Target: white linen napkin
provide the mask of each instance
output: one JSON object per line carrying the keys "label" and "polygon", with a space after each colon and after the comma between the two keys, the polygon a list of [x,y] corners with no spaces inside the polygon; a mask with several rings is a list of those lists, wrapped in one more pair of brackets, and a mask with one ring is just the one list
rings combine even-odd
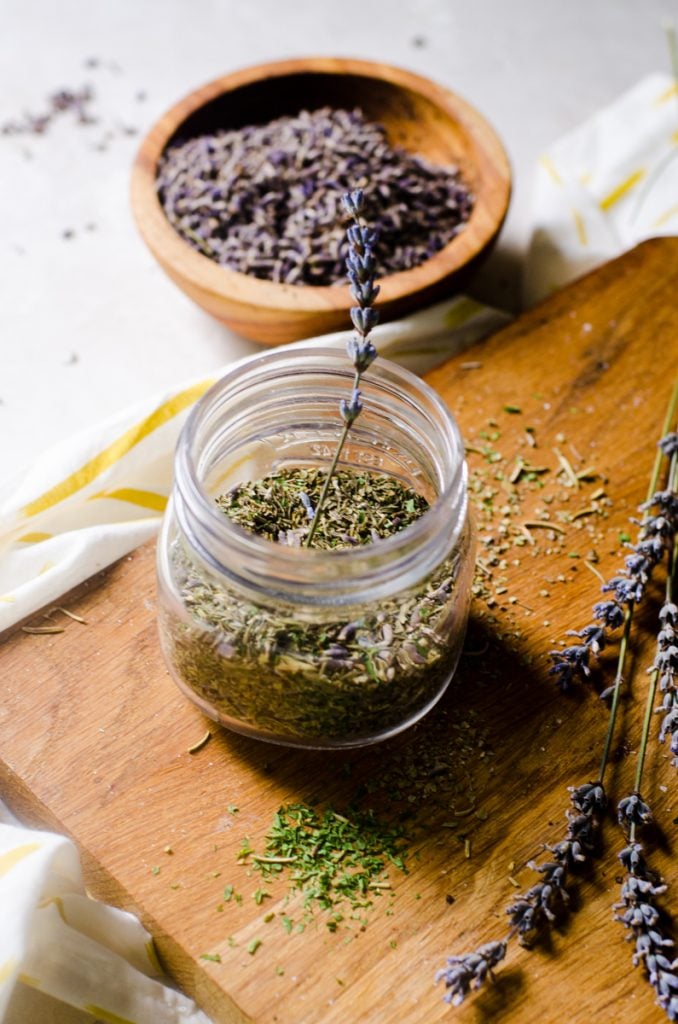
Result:
{"label": "white linen napkin", "polygon": [[622,253],[648,237],[678,234],[678,82],[665,74],[652,74],[550,147],[539,160],[534,184],[532,237],[523,275],[523,294],[526,305],[532,305],[574,278]]}
{"label": "white linen napkin", "polygon": [[[43,455],[26,477],[0,485],[0,630],[54,601],[67,590],[154,535],[170,492],[173,448],[190,407],[213,381],[191,381],[86,431]],[[65,838],[24,829],[17,824],[0,824],[0,1024],[17,986],[34,985],[76,1007],[133,1024],[210,1024],[190,1000],[156,980],[149,936],[134,918],[89,899],[85,894],[75,847]],[[535,185],[532,241],[525,269],[525,294],[530,303],[651,235],[676,233],[678,229],[678,84],[667,75],[652,75],[549,149],[540,162]],[[379,352],[422,373],[508,321],[508,316],[460,297],[392,324],[382,325],[373,333]],[[344,344],[348,332],[302,344]]]}

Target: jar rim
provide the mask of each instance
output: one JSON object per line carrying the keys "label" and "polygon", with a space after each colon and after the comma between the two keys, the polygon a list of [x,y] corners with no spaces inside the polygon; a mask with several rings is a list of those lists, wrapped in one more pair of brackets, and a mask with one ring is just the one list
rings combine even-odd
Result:
{"label": "jar rim", "polygon": [[[253,560],[267,565],[269,572],[275,567],[282,580],[289,571],[292,578],[322,584],[324,576],[335,583],[339,574],[343,579],[362,576],[369,570],[372,557],[376,557],[380,565],[393,563],[402,568],[439,534],[447,518],[451,533],[459,534],[466,512],[466,468],[463,442],[456,420],[437,392],[422,379],[397,363],[382,357],[361,377],[364,384],[408,396],[432,421],[446,450],[438,454],[452,471],[444,487],[423,515],[400,531],[371,544],[339,549],[317,549],[282,545],[245,530],[228,519],[200,480],[197,465],[201,440],[200,433],[211,410],[230,393],[237,394],[263,375],[279,378],[283,370],[289,374],[331,374],[352,380],[354,372],[342,348],[294,345],[247,357],[235,363],[195,404],[183,428],[177,445],[175,486],[182,500],[196,515],[201,527],[218,546],[226,543],[232,560]],[[459,508],[458,522],[449,522],[450,505]],[[210,550],[210,561],[220,570],[226,569]]]}

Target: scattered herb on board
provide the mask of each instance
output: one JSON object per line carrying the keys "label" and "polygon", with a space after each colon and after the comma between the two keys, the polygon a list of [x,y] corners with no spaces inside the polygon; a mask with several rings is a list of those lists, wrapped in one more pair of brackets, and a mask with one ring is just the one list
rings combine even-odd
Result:
{"label": "scattered herb on board", "polygon": [[[641,793],[647,748],[658,686],[665,696],[660,712],[677,706],[678,654],[677,635],[678,611],[674,603],[678,557],[678,433],[665,433],[675,422],[678,393],[678,382],[674,387],[650,481],[647,500],[640,508],[638,537],[617,576],[602,585],[607,599],[594,606],[595,622],[573,633],[580,642],[553,654],[553,672],[566,689],[576,679],[588,679],[591,660],[610,644],[610,632],[622,628],[613,683],[606,695],[612,700],[597,779],[570,789],[572,809],[568,814],[568,828],[563,841],[545,847],[550,855],[543,863],[530,862],[528,866],[541,878],[505,909],[509,919],[509,932],[503,939],[487,942],[473,952],[449,957],[446,966],[438,972],[435,979],[445,981],[445,1000],[459,1006],[471,991],[480,988],[506,956],[509,940],[517,935],[522,945],[530,947],[546,940],[552,927],[558,925],[572,909],[569,890],[573,874],[600,855],[599,837],[608,807],[605,778],[609,764],[621,693],[625,683],[625,667],[634,636],[632,629],[635,610],[641,602],[647,603],[648,584],[655,570],[666,564],[664,601],[658,616],[656,657],[649,671],[645,713],[639,742],[633,791],[617,803],[617,819],[628,841],[618,857],[625,871],[617,919],[625,925],[635,943],[633,965],[641,966],[657,997],[657,1002],[671,1020],[678,1019],[678,963],[671,954],[674,947],[669,918],[660,901],[667,888],[660,876],[649,867],[643,847],[637,840],[637,831],[653,824],[653,815]],[[663,460],[669,459],[666,487],[657,490]],[[658,735],[661,742],[674,724],[664,721]]]}
{"label": "scattered herb on board", "polygon": [[[288,898],[299,892],[306,917],[296,924],[304,924],[317,912],[325,913],[328,931],[335,932],[348,913],[364,922],[366,912],[377,899],[392,893],[389,868],[407,872],[406,830],[400,825],[383,822],[370,810],[351,808],[344,815],[327,806],[322,811],[305,804],[297,803],[283,806],[277,811],[266,837],[264,854],[251,856],[250,863],[267,881],[282,877],[288,884]],[[281,919],[282,927],[290,934],[295,927],[294,919],[284,914]]]}
{"label": "scattered herb on board", "polygon": [[323,108],[264,123],[172,142],[159,161],[157,184],[158,195],[168,221],[189,244],[225,268],[272,281],[303,285],[343,284],[345,243],[340,214],[340,195],[358,185],[364,188],[366,214],[381,234],[375,255],[380,274],[394,273],[419,265],[442,248],[462,230],[473,208],[473,198],[456,167],[437,167],[388,142],[384,127],[368,120],[363,111]]}
{"label": "scattered herb on board", "polygon": [[220,954],[202,953],[204,954],[200,954],[200,959],[220,964],[222,962]]}

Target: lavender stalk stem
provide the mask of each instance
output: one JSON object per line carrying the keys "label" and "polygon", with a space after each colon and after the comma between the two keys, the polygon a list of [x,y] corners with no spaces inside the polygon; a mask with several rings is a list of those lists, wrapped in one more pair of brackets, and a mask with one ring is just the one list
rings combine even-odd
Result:
{"label": "lavender stalk stem", "polygon": [[[315,514],[311,523],[310,529],[305,542],[305,547],[310,547],[318,525],[320,513],[324,505],[329,489],[331,481],[339,461],[340,456],[348,436],[351,426],[351,422],[346,422],[341,434],[329,469],[315,509]],[[357,371],[354,378],[353,388],[354,393],[358,388],[361,377],[361,373]]]}

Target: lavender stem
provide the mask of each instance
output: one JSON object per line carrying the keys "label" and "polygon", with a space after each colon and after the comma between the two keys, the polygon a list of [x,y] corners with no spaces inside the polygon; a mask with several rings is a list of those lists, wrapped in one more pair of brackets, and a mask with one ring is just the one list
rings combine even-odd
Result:
{"label": "lavender stem", "polygon": [[348,250],[346,265],[352,294],[358,305],[351,308],[350,315],[356,334],[347,342],[347,353],[351,357],[355,371],[350,401],[342,400],[339,407],[344,424],[333,459],[323,486],[305,543],[306,548],[311,546],[332,479],[351,426],[362,410],[359,387],[362,375],[378,355],[369,337],[371,330],[378,323],[379,317],[373,306],[380,289],[374,282],[376,267],[374,250],[379,234],[362,223],[360,216],[364,202],[364,192],[359,189],[344,195],[342,201],[344,209],[354,220],[347,232]]}
{"label": "lavender stem", "polygon": [[[315,513],[305,543],[305,547],[310,547],[319,523],[319,518],[327,496],[332,478],[338,464],[340,456],[350,431],[351,423],[346,422],[339,439],[335,452],[316,506]],[[356,371],[353,384],[353,391],[357,390],[361,377],[361,373]]]}

